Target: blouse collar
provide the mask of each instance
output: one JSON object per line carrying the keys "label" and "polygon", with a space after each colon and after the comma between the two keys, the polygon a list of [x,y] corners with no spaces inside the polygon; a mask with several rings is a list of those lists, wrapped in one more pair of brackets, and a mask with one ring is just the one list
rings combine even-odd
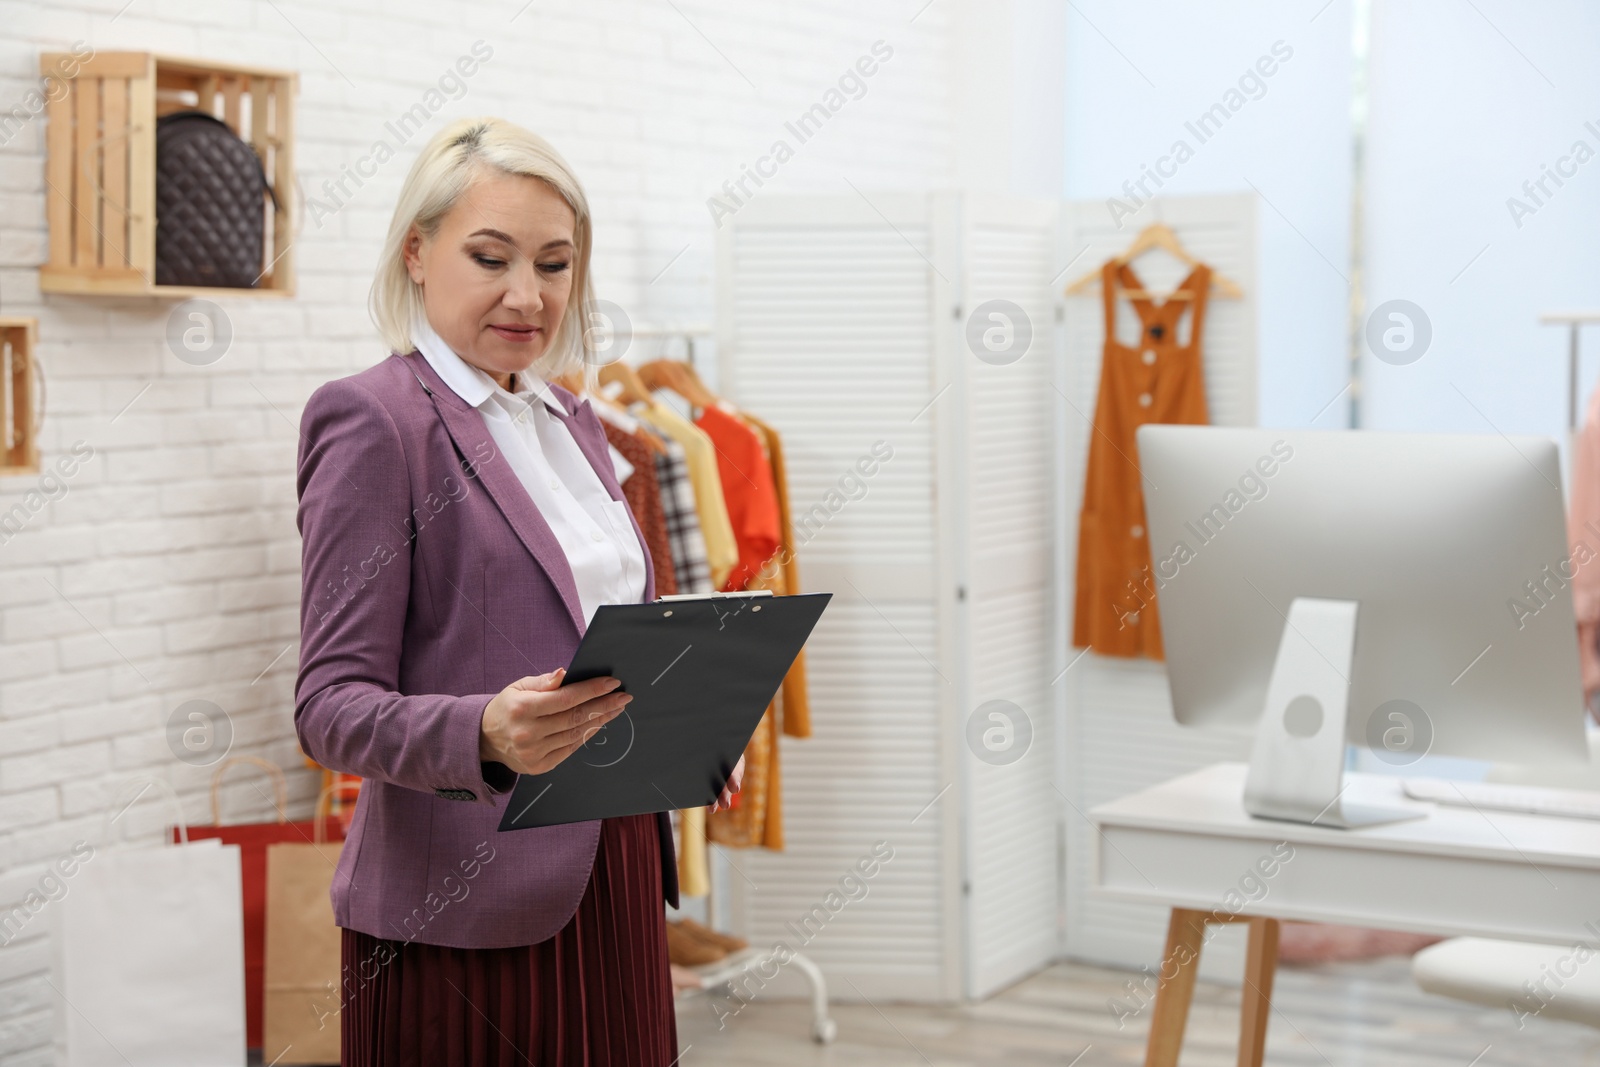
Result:
{"label": "blouse collar", "polygon": [[547,383],[532,373],[518,373],[518,387],[515,394],[505,390],[486,372],[462,359],[437,333],[423,315],[419,315],[413,323],[411,333],[414,344],[442,381],[471,406],[479,408],[498,392],[506,399],[514,397],[526,404],[533,394],[537,394],[552,412],[565,419],[568,413]]}

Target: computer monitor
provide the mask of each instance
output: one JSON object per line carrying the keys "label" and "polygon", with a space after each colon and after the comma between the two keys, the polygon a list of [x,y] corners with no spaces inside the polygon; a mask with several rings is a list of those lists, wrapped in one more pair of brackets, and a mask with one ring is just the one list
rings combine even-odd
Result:
{"label": "computer monitor", "polygon": [[1382,760],[1403,765],[1427,753],[1527,763],[1587,760],[1571,578],[1583,566],[1600,567],[1600,531],[1568,550],[1557,446],[1548,438],[1148,425],[1136,431],[1153,571],[1129,585],[1127,609],[1152,599],[1158,607],[1175,717],[1184,724],[1259,724],[1245,806],[1254,814],[1351,827],[1402,816],[1400,812],[1340,811],[1345,742],[1370,746]]}

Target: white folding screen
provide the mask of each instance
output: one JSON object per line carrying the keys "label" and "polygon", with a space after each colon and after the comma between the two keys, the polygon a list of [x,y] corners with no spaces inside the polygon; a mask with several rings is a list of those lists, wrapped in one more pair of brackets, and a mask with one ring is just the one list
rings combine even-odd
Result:
{"label": "white folding screen", "polygon": [[[1085,816],[1091,807],[1221,760],[1248,760],[1248,733],[1180,728],[1174,721],[1163,663],[1084,655],[1063,677],[1067,707],[1063,785],[1072,799],[1067,818],[1066,952],[1075,958],[1134,968],[1160,959],[1168,913],[1157,906],[1112,902],[1089,894],[1094,833]],[[1102,201],[1065,204],[1059,234],[1059,262],[1074,262],[1066,281],[1118,254],[1148,222],[1162,221],[1173,227],[1188,250],[1240,285],[1244,299],[1224,299],[1213,294],[1208,306],[1202,348],[1210,419],[1215,425],[1246,426],[1256,423],[1256,209],[1253,195],[1175,197],[1149,203],[1118,227]],[[1099,286],[1090,293],[1065,299],[1063,350],[1065,405],[1064,558],[1076,560],[1077,520],[1106,328]],[[1158,292],[1172,289],[1187,268],[1157,252],[1134,264],[1142,280]],[[1237,973],[1234,939],[1223,937],[1207,954],[1208,971]]]}
{"label": "white folding screen", "polygon": [[[1049,396],[1054,335],[1048,287],[1057,207],[969,196],[877,194],[756,199],[718,234],[718,345],[724,393],[763,416],[783,433],[803,587],[836,594],[807,650],[814,738],[782,743],[787,850],[729,854],[735,924],[756,943],[795,942],[800,922],[878,840],[895,850],[860,898],[841,907],[803,949],[826,970],[838,995],[943,1000],[983,995],[1050,960],[1058,949],[1058,807],[1052,787],[1056,718],[1046,702],[1056,574],[1050,565],[1053,471]],[[981,762],[967,743],[968,719],[987,702],[1004,700],[1020,759]],[[978,357],[967,340],[970,312],[988,300],[1004,300],[1002,351]]]}
{"label": "white folding screen", "polygon": [[[721,391],[775,425],[783,435],[803,588],[836,594],[807,648],[814,737],[782,742],[786,850],[727,852],[734,926],[758,945],[785,942],[822,965],[837,996],[933,1000],[985,996],[1063,954],[1137,967],[1159,956],[1164,914],[1088,897],[1089,807],[1218,759],[1241,758],[1246,738],[1174,726],[1161,664],[1083,656],[1069,646],[1077,515],[1103,335],[1099,297],[1061,298],[1062,283],[1123,249],[1151,213],[1114,225],[1103,204],[1061,204],[977,195],[853,193],[836,196],[763,196],[748,203],[718,231],[717,342]],[[1254,203],[1248,196],[1166,199],[1159,210],[1194,253],[1243,286],[1244,301],[1213,300],[1204,337],[1212,421],[1237,426],[1255,421]],[[894,855],[841,906],[841,881],[881,841]],[[1137,267],[1157,290],[1179,280],[1154,256]],[[992,723],[1025,749],[993,751],[978,741]]]}
{"label": "white folding screen", "polygon": [[[954,823],[937,797],[952,777],[953,758],[941,741],[949,696],[938,667],[940,612],[934,473],[934,296],[928,261],[934,250],[933,223],[925,197],[773,197],[747,203],[719,232],[717,338],[721,391],[774,425],[782,434],[802,587],[836,594],[807,647],[813,738],[782,742],[786,851],[728,852],[735,875],[729,882],[736,928],[758,945],[786,942],[824,967],[836,995],[940,1000],[957,996],[955,926],[946,920],[956,909]],[[819,931],[802,922],[881,840],[894,854],[868,883],[866,895],[840,908]]]}
{"label": "white folding screen", "polygon": [[[1058,471],[1051,451],[1055,334],[1051,286],[1058,205],[968,195],[960,211],[961,294],[951,320],[962,325],[951,367],[952,393],[961,392],[948,460],[954,474],[945,519],[963,571],[955,579],[968,595],[951,656],[967,670],[962,706],[964,855],[966,966],[964,987],[969,996],[984,997],[1054,959],[1059,949],[1061,796],[1054,790],[1057,713],[1049,690],[1059,621],[1054,610],[1061,573],[1052,563]],[[981,742],[989,730],[1000,730],[993,752]],[[996,720],[988,710],[1002,700]]]}

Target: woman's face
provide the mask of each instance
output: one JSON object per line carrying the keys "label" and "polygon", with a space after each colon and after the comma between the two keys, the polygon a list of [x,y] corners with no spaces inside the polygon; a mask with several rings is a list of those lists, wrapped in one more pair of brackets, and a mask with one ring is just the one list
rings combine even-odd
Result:
{"label": "woman's face", "polygon": [[405,260],[412,280],[421,287],[428,323],[456,353],[506,386],[512,372],[522,372],[547,351],[561,324],[571,292],[575,246],[575,213],[560,194],[543,180],[486,169],[444,217],[432,239],[424,239],[414,226],[405,245]]}

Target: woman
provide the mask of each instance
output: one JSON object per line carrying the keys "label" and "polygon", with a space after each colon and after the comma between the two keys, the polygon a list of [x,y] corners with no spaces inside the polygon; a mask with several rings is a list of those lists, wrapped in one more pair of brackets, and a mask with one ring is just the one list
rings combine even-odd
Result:
{"label": "woman", "polygon": [[[517,773],[544,773],[568,757],[631,700],[610,677],[561,686],[562,674],[598,604],[654,599],[651,559],[624,501],[602,427],[590,405],[548,380],[578,369],[594,383],[584,326],[592,310],[591,221],[583,190],[563,159],[540,137],[496,118],[456,121],[422,150],[401,190],[372,291],[372,315],[392,354],[372,369],[320,386],[304,408],[298,472],[303,559],[302,641],[295,724],[304,751],[322,765],[366,778],[331,893],[343,951],[342,1029],[345,1065],[672,1064],[677,1054],[662,901],[677,905],[675,865],[667,815],[644,815],[498,834],[497,827]],[[717,807],[738,790],[738,769]]]}

